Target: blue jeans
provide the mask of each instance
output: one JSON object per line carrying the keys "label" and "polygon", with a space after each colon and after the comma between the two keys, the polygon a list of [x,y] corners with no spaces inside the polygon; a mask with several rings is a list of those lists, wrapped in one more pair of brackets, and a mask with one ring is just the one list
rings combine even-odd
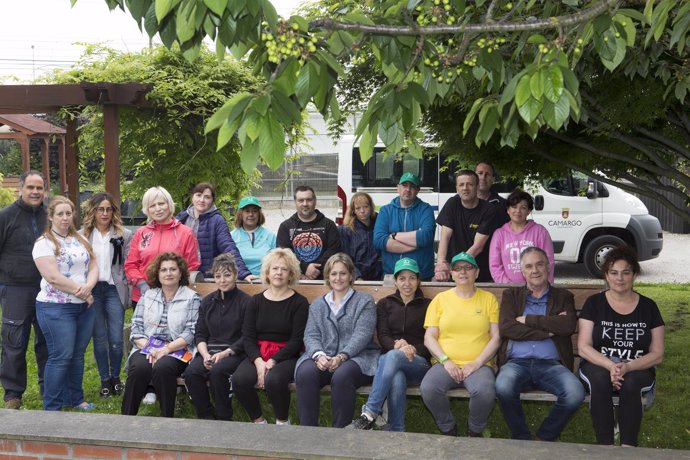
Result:
{"label": "blue jeans", "polygon": [[531,434],[526,422],[520,399],[520,392],[529,389],[537,389],[549,392],[557,397],[557,401],[537,431],[536,435],[540,440],[551,441],[557,438],[571,417],[578,409],[584,400],[585,394],[583,386],[575,375],[558,361],[541,359],[524,359],[511,359],[501,367],[496,380],[496,393],[506,422],[511,430],[512,438],[527,440],[531,439]]}
{"label": "blue jeans", "polygon": [[408,385],[419,385],[430,366],[428,361],[419,355],[415,355],[411,363],[401,350],[392,350],[380,356],[376,373],[374,377],[372,389],[364,408],[375,418],[381,411],[385,400],[387,399],[388,411],[388,421],[390,425],[390,431],[405,431],[406,398],[406,390]]}
{"label": "blue jeans", "polygon": [[95,312],[95,319],[93,331],[93,350],[100,377],[102,381],[108,380],[112,377],[120,377],[123,354],[123,339],[124,309],[121,303],[116,287],[105,282],[98,282],[93,290],[94,303],[91,307]]}
{"label": "blue jeans", "polygon": [[43,402],[44,410],[59,410],[63,407],[74,407],[84,402],[82,383],[84,370],[84,354],[92,335],[95,316],[95,311],[85,303],[76,304],[72,303],[62,304],[36,301],[36,310],[38,321],[45,337],[48,350],[48,358],[45,368]]}

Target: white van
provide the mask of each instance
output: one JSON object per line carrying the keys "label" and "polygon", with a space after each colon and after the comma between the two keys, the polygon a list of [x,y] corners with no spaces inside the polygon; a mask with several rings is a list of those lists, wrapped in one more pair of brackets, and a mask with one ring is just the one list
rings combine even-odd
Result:
{"label": "white van", "polygon": [[[564,178],[528,183],[523,187],[535,198],[535,208],[531,215],[533,219],[548,229],[554,244],[554,254],[557,261],[583,263],[590,274],[595,277],[601,277],[600,269],[604,254],[613,247],[625,243],[635,248],[641,261],[658,257],[663,247],[663,234],[659,220],[649,214],[644,204],[636,197],[616,187],[593,180],[578,172],[573,172]],[[345,135],[338,142],[339,159],[338,182],[338,196],[341,202],[341,211],[338,216],[343,216],[353,192],[365,192],[371,195],[377,208],[388,203],[397,196],[396,185],[403,172],[412,172],[419,176],[421,183],[419,197],[433,207],[436,213],[455,192],[454,171],[444,167],[444,160],[438,155],[422,159],[407,157],[397,161],[393,156],[384,157],[383,148],[377,147],[372,158],[365,165],[361,162],[358,147],[354,145],[354,135]],[[512,188],[498,192],[509,192]]]}

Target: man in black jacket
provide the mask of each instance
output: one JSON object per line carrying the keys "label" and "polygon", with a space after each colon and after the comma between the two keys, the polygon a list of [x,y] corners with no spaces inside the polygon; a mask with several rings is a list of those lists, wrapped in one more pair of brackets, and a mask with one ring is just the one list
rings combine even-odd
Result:
{"label": "man in black jacket", "polygon": [[499,329],[502,342],[498,352],[499,373],[496,379],[496,393],[505,419],[514,439],[530,440],[531,436],[520,401],[520,392],[530,389],[538,389],[554,394],[558,400],[536,432],[537,439],[545,441],[555,440],[584,399],[584,388],[573,372],[573,356],[571,336],[575,331],[577,320],[572,293],[567,290],[553,287],[548,283],[549,265],[546,253],[538,247],[528,247],[522,253],[520,259],[522,273],[526,281],[526,286],[507,288],[503,293],[499,315]]}
{"label": "man in black jacket", "polygon": [[285,221],[280,224],[277,235],[277,247],[287,248],[293,251],[299,261],[303,279],[315,280],[324,278],[322,271],[326,261],[333,255],[341,251],[340,235],[334,222],[326,217],[316,209],[316,196],[313,188],[306,186],[298,186],[294,193],[294,199],[297,212]]}
{"label": "man in black jacket", "polygon": [[39,385],[42,393],[43,373],[48,356],[46,343],[36,318],[35,303],[40,287],[41,276],[33,261],[32,252],[35,240],[40,236],[46,226],[46,212],[43,205],[45,191],[43,177],[39,172],[31,170],[20,176],[20,196],[18,200],[0,211],[0,305],[2,305],[2,318],[0,366],[0,381],[4,389],[5,409],[20,409],[27,382],[26,354],[32,323],[34,327],[34,347],[38,368]]}

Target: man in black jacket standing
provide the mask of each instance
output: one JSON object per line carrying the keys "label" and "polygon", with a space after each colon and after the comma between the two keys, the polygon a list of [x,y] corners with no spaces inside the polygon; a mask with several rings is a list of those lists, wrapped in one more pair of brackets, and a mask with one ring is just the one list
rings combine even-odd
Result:
{"label": "man in black jacket standing", "polygon": [[333,255],[341,251],[341,245],[340,236],[335,223],[316,209],[316,196],[312,187],[303,185],[296,188],[294,194],[296,213],[280,224],[277,235],[277,247],[286,248],[292,250],[299,261],[303,279],[313,280],[318,279],[323,279],[322,271],[326,261]]}
{"label": "man in black jacket standing", "polygon": [[34,243],[46,226],[46,213],[43,203],[45,193],[43,176],[38,172],[31,170],[20,175],[20,196],[18,200],[0,211],[0,304],[2,308],[1,352],[0,357],[0,381],[4,389],[4,404],[6,409],[17,409],[21,407],[23,393],[26,389],[27,379],[26,354],[32,323],[34,327],[34,347],[38,368],[39,385],[42,393],[43,373],[48,356],[46,343],[36,318],[35,303],[40,287],[41,276],[33,261],[32,252]]}

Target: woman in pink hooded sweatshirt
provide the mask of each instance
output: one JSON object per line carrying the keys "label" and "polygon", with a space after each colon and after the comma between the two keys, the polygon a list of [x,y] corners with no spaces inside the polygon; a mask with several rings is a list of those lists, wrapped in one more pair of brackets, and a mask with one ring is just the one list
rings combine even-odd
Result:
{"label": "woman in pink hooded sweatshirt", "polygon": [[549,282],[554,283],[554,259],[553,244],[549,234],[545,227],[527,218],[533,209],[534,201],[530,194],[520,190],[516,190],[507,197],[508,205],[507,212],[510,218],[508,222],[494,232],[491,241],[489,255],[489,265],[491,274],[495,283],[513,283],[524,284],[525,280],[520,269],[520,254],[526,248],[532,246],[538,247],[544,250],[548,257],[550,267],[549,274]]}

